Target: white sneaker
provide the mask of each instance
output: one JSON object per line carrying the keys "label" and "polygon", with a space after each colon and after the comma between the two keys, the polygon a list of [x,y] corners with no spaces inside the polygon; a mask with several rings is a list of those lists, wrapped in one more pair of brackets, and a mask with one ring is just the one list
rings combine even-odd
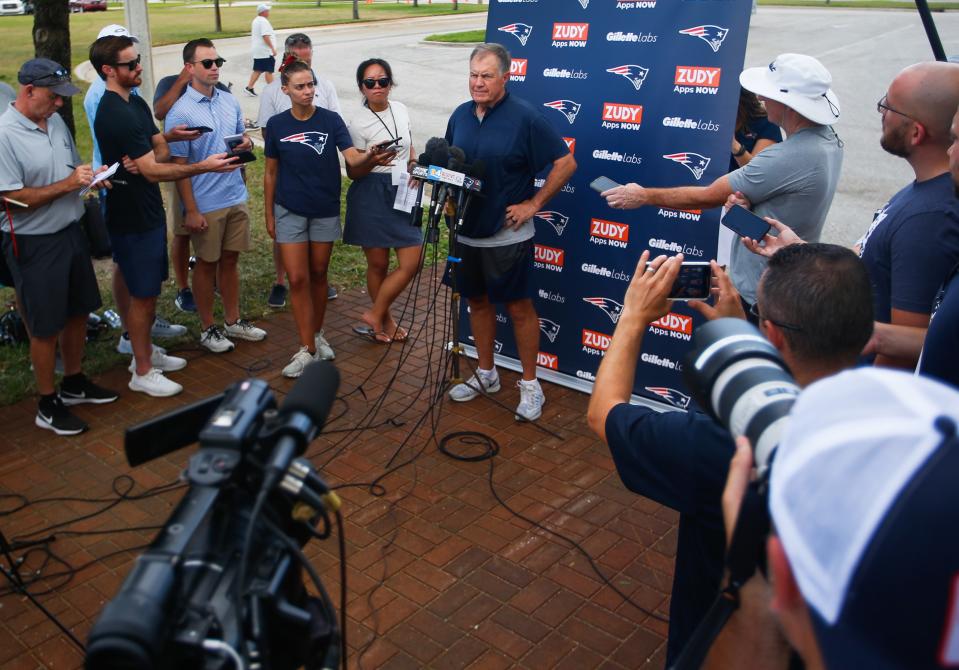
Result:
{"label": "white sneaker", "polygon": [[297,352],[293,356],[290,363],[282,369],[282,376],[290,378],[297,378],[301,376],[305,368],[310,364],[318,360],[318,355],[310,354],[306,346],[301,346]]}
{"label": "white sneaker", "polygon": [[181,385],[166,378],[161,371],[156,368],[152,368],[144,375],[140,376],[134,372],[128,386],[132,391],[142,392],[154,397],[169,397],[179,393],[184,389]]}
{"label": "white sneaker", "polygon": [[[171,372],[180,370],[186,367],[187,363],[186,359],[168,355],[159,347],[154,346],[151,355],[151,367],[155,368],[163,372]],[[136,371],[136,362],[135,355],[127,369],[132,373]]]}
{"label": "white sneaker", "polygon": [[477,368],[476,372],[470,379],[451,388],[448,394],[450,399],[457,402],[465,402],[473,399],[481,394],[480,388],[486,393],[493,393],[498,392],[501,388],[499,376],[495,369],[489,372]]}
{"label": "white sneaker", "polygon": [[235,347],[234,343],[225,337],[216,324],[212,325],[203,332],[200,339],[200,345],[212,352],[217,353],[222,353],[232,351]]}
{"label": "white sneaker", "polygon": [[335,353],[331,346],[325,338],[323,330],[319,331],[321,332],[315,334],[314,338],[317,360],[333,360],[335,357]]}
{"label": "white sneaker", "polygon": [[265,330],[256,327],[251,323],[242,319],[238,319],[234,324],[224,324],[224,332],[226,336],[249,341],[260,341],[264,339],[267,334]]}
{"label": "white sneaker", "polygon": [[157,315],[151,329],[151,337],[160,338],[168,338],[177,337],[187,334],[187,329],[184,325],[174,324]]}
{"label": "white sneaker", "polygon": [[527,381],[521,380],[516,383],[520,391],[520,402],[516,410],[515,419],[522,421],[533,421],[539,418],[542,414],[542,408],[545,403],[545,396],[539,383],[537,380]]}
{"label": "white sneaker", "polygon": [[[133,352],[132,343],[127,333],[121,334],[121,335],[116,348],[117,352],[123,354],[132,356]],[[159,352],[164,354],[167,352],[163,347],[153,344],[153,352]]]}

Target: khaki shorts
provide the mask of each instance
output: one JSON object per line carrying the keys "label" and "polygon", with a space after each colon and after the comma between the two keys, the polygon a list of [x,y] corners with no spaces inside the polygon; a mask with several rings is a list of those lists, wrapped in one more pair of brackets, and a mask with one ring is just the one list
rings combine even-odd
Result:
{"label": "khaki shorts", "polygon": [[212,211],[203,214],[208,226],[206,231],[190,234],[195,256],[206,262],[213,263],[219,261],[222,251],[230,251],[241,252],[246,251],[251,247],[250,224],[249,212],[245,203]]}
{"label": "khaki shorts", "polygon": [[161,189],[166,205],[166,218],[167,228],[171,235],[176,236],[190,236],[190,231],[184,227],[183,208],[181,199],[175,182],[165,182],[161,184]]}

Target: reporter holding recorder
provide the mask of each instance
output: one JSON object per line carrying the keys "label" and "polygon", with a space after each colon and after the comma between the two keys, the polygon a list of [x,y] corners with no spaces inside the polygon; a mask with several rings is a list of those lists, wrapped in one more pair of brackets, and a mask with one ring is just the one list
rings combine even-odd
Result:
{"label": "reporter holding recorder", "polygon": [[292,378],[299,377],[307,365],[314,360],[332,360],[336,355],[324,335],[323,326],[327,301],[327,274],[334,241],[340,238],[340,201],[341,175],[335,149],[339,149],[350,169],[389,164],[397,154],[394,150],[381,151],[376,147],[365,153],[356,150],[340,114],[314,105],[315,80],[309,65],[301,60],[286,66],[281,75],[282,89],[291,99],[291,109],[271,117],[266,128],[264,187],[264,208],[267,233],[279,244],[281,257],[290,282],[290,298],[300,340],[299,348],[283,371],[283,375]]}
{"label": "reporter holding recorder", "polygon": [[[356,71],[356,81],[364,99],[360,113],[347,121],[353,144],[371,151],[374,146],[386,143],[397,153],[391,165],[347,166],[347,174],[353,181],[347,193],[346,221],[343,236],[344,243],[362,247],[367,260],[367,289],[373,305],[360,316],[364,324],[354,330],[378,343],[401,342],[408,336],[389,311],[392,303],[409,284],[418,270],[423,236],[420,227],[411,225],[410,214],[393,207],[399,182],[409,180],[408,169],[414,155],[410,120],[406,105],[390,100],[390,93],[396,84],[389,63],[383,59],[373,58],[361,62]],[[399,267],[389,272],[390,248],[395,250]]]}

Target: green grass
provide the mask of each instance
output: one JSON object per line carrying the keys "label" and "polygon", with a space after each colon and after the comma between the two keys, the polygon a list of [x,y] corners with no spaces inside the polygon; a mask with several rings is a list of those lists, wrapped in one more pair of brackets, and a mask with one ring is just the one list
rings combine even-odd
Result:
{"label": "green grass", "polygon": [[[262,152],[258,152],[259,160],[248,165],[247,182],[249,186],[253,248],[241,257],[241,311],[246,318],[255,319],[271,313],[264,301],[274,280],[272,246],[263,226],[262,177]],[[221,7],[224,33],[214,34],[212,9],[186,9],[172,2],[167,5],[150,5],[152,35],[155,44],[178,43],[201,36],[223,37],[248,34],[251,15],[251,7]],[[33,16],[0,17],[0,79],[16,87],[16,75],[19,65],[33,56],[31,36]],[[35,393],[27,345],[0,346],[0,404],[9,404]],[[275,28],[303,27],[334,23],[351,22],[351,3],[324,3],[323,7],[275,7],[270,18]],[[330,281],[339,288],[349,288],[365,284],[365,259],[360,248],[337,243],[330,269]],[[102,26],[112,21],[122,21],[122,14],[112,12],[71,15],[72,66],[85,60],[88,47]],[[111,330],[87,345],[84,366],[85,372],[94,375],[126,362],[127,358],[116,353],[115,348],[119,332]],[[416,8],[404,5],[368,5],[360,4],[360,20],[380,20],[451,13],[450,5],[426,5]],[[200,331],[198,317],[177,312],[173,306],[175,287],[171,275],[158,302],[158,313],[190,328],[190,333],[180,342],[163,342],[166,346],[195,345]],[[92,150],[90,133],[82,107],[83,93],[72,100],[77,132],[77,143],[81,156],[89,156]],[[95,265],[105,309],[113,306],[110,284],[111,262],[98,260]],[[0,287],[0,309],[13,301],[13,290]],[[459,12],[485,11],[486,7],[462,5]],[[345,208],[345,192],[350,180],[344,178],[342,203]],[[76,82],[85,90],[85,82]]]}
{"label": "green grass", "polygon": [[476,43],[485,41],[485,30],[471,30],[467,31],[430,35],[424,39],[427,41],[431,41],[449,43]]}

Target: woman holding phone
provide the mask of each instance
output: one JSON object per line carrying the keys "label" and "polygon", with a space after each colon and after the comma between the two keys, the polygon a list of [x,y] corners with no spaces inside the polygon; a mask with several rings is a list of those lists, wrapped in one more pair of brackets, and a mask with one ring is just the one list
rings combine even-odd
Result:
{"label": "woman holding phone", "polygon": [[348,167],[371,169],[375,166],[389,164],[395,156],[394,150],[360,152],[354,147],[347,129],[339,114],[313,105],[315,83],[309,64],[297,60],[285,68],[281,75],[282,91],[290,97],[293,108],[270,118],[266,128],[264,186],[264,206],[267,232],[279,245],[281,257],[290,282],[290,298],[301,346],[281,373],[287,377],[298,377],[309,363],[315,360],[332,360],[335,354],[324,336],[323,325],[327,300],[327,274],[333,243],[341,234],[339,211],[341,182],[340,170],[336,150],[341,151]]}
{"label": "woman holding phone", "polygon": [[[422,236],[420,226],[410,226],[410,213],[394,209],[397,186],[401,181],[406,181],[413,151],[409,114],[404,104],[388,99],[395,83],[389,63],[383,59],[371,58],[360,63],[356,72],[356,82],[364,98],[360,112],[349,119],[349,130],[354,146],[370,149],[387,145],[397,154],[393,164],[347,166],[347,174],[353,181],[348,191],[344,242],[363,247],[367,262],[367,287],[373,305],[360,316],[364,324],[355,327],[354,331],[379,343],[405,340],[408,334],[396,321],[390,311],[392,303],[409,284],[419,267]],[[390,248],[395,250],[399,266],[389,273]]]}

